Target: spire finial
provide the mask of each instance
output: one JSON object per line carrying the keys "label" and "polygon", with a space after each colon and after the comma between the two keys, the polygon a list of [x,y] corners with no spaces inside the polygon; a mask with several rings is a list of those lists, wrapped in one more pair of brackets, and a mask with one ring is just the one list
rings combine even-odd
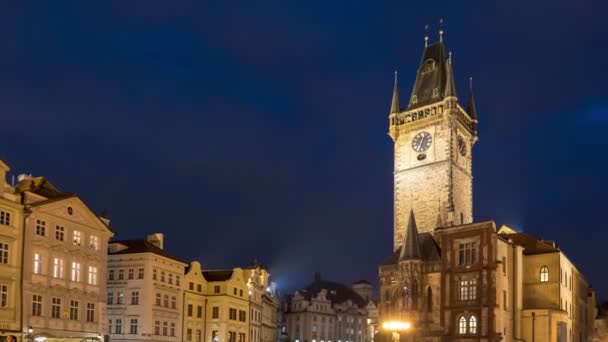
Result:
{"label": "spire finial", "polygon": [[448,58],[451,65],[452,59],[452,51],[449,51],[449,58]]}
{"label": "spire finial", "polygon": [[444,32],[442,25],[443,27],[443,20],[442,17],[439,21],[439,32],[440,42],[444,41],[443,40],[443,36]]}
{"label": "spire finial", "polygon": [[473,86],[473,79],[470,75],[469,80],[469,89],[472,90]]}
{"label": "spire finial", "polygon": [[425,35],[424,35],[425,49],[428,45],[429,36],[428,33],[429,26],[427,23],[425,26]]}
{"label": "spire finial", "polygon": [[393,94],[390,111],[390,114],[399,113],[400,111],[399,91],[398,88],[398,73],[396,69],[394,72],[394,87]]}

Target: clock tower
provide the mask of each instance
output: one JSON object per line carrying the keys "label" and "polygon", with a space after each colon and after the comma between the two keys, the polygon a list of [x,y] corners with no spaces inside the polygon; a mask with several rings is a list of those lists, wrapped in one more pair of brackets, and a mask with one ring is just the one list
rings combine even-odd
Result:
{"label": "clock tower", "polygon": [[457,97],[453,73],[451,54],[446,53],[440,30],[440,41],[433,44],[428,45],[428,37],[425,37],[425,46],[411,94],[405,107],[400,107],[399,92],[396,73],[392,102],[389,117],[389,134],[394,142],[394,250],[400,247],[403,243],[410,212],[415,213],[418,231],[433,233],[437,227],[441,227],[472,222],[472,147],[477,140],[476,128],[477,120],[472,90],[469,91],[467,110],[461,106]]}

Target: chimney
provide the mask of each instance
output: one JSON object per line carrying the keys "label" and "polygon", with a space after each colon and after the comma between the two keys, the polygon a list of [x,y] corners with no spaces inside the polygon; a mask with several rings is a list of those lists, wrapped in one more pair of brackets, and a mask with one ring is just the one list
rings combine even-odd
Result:
{"label": "chimney", "polygon": [[315,272],[314,277],[315,282],[320,282],[321,280],[321,273],[319,272]]}
{"label": "chimney", "polygon": [[163,249],[164,243],[164,234],[162,233],[153,233],[155,234],[151,234],[146,237],[146,241],[152,244],[160,249]]}
{"label": "chimney", "polygon": [[10,169],[11,168],[7,165],[1,160],[0,161],[0,196],[2,196],[5,190],[6,182],[6,174]]}

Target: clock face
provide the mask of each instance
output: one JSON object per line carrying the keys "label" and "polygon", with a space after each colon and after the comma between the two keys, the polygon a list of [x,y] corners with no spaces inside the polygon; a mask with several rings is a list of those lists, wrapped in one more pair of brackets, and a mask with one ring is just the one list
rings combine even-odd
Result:
{"label": "clock face", "polygon": [[459,153],[463,156],[467,155],[466,154],[467,149],[466,148],[466,144],[464,140],[461,136],[458,136],[458,141],[457,139]]}
{"label": "clock face", "polygon": [[417,152],[423,152],[425,151],[431,146],[432,142],[432,138],[431,134],[425,131],[419,133],[413,138],[412,143],[412,148]]}

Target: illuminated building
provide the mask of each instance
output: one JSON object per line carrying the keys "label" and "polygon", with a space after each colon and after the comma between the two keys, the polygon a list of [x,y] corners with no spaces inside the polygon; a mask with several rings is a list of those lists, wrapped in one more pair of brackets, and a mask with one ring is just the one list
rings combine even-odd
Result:
{"label": "illuminated building", "polygon": [[[401,107],[396,74],[389,119],[389,134],[394,142],[394,246],[392,254],[380,265],[380,322],[394,322],[387,325],[386,333],[400,330],[403,336],[412,335],[419,341],[587,341],[592,329],[593,291],[575,266],[553,242],[541,240],[505,227],[497,231],[494,221],[474,222],[472,180],[473,145],[477,142],[477,114],[471,83],[466,106],[461,106],[456,91],[452,57],[446,51],[441,30],[439,41],[431,44],[425,36],[425,46],[412,91],[405,107]],[[408,329],[395,329],[405,324],[409,324]]]}

